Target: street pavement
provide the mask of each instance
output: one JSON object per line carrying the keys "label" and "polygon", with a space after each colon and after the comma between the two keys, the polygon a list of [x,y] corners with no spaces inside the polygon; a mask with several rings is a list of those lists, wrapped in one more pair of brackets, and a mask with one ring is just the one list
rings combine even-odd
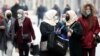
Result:
{"label": "street pavement", "polygon": [[[100,56],[100,44],[98,44],[96,48],[96,56]],[[14,50],[16,49],[14,47],[13,52],[13,56],[19,56],[18,52]],[[70,56],[69,53],[69,51],[67,51],[65,56]],[[32,56],[30,53],[29,56]],[[6,55],[5,54],[5,56],[6,56]]]}

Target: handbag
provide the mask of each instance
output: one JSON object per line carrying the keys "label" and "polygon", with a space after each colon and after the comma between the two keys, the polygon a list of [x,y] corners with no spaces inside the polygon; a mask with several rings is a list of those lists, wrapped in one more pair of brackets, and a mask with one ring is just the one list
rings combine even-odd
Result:
{"label": "handbag", "polygon": [[40,43],[40,51],[47,51],[48,50],[47,47],[47,41],[44,41]]}
{"label": "handbag", "polygon": [[95,39],[96,43],[100,43],[100,36],[96,34],[96,35]]}
{"label": "handbag", "polygon": [[23,25],[22,28],[22,33],[21,31],[23,41],[25,42],[23,43],[28,43],[28,42],[31,38],[29,37],[31,37],[29,32],[27,33],[23,33]]}
{"label": "handbag", "polygon": [[30,49],[30,54],[35,55],[39,55],[39,45],[35,45],[31,44]]}
{"label": "handbag", "polygon": [[47,46],[48,50],[50,50],[60,54],[65,55],[68,48],[68,39],[65,39],[60,36],[55,34],[51,34],[49,38]]}
{"label": "handbag", "polygon": [[[56,32],[53,32],[49,35],[47,47],[48,49],[49,50],[53,52],[60,53],[58,54],[65,55],[68,48],[68,39],[66,39],[61,36],[63,34],[59,34],[61,35],[54,33]],[[62,28],[62,27],[61,26],[61,28]]]}
{"label": "handbag", "polygon": [[26,40],[24,39],[29,39],[30,35],[28,34],[22,34],[23,39]]}

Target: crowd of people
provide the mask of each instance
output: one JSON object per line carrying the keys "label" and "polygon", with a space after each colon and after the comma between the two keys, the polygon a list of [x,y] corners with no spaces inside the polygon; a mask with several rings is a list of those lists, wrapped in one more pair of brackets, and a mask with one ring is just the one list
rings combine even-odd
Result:
{"label": "crowd of people", "polygon": [[[60,39],[63,45],[63,41],[65,41],[67,43],[68,43],[66,47],[68,47],[70,51],[70,56],[95,56],[95,51],[97,44],[95,38],[96,40],[97,34],[100,38],[100,27],[97,16],[95,14],[95,9],[92,4],[85,4],[82,9],[80,15],[82,16],[77,16],[76,12],[75,11],[71,9],[69,5],[67,5],[63,12],[64,13],[61,13],[59,8],[56,4],[52,9],[49,10],[41,5],[38,9],[37,7],[37,13],[39,21],[38,20],[38,25],[40,25],[40,33],[39,31],[37,32],[35,30],[32,25],[34,25],[33,24],[30,19],[27,15],[29,15],[28,13],[24,13],[28,10],[27,6],[23,7],[23,8],[17,4],[15,4],[11,9],[7,9],[3,12],[1,9],[0,14],[0,55],[3,56],[6,54],[8,56],[12,56],[13,49],[14,47],[18,49],[19,56],[28,56],[30,51],[32,55],[39,56],[65,56],[65,55],[68,49],[65,49],[66,51],[64,54],[60,53],[58,52],[60,51],[55,51],[55,49],[53,49],[54,45],[52,48],[50,48],[48,40],[50,40],[51,33],[53,35],[55,39],[59,37],[58,36],[62,37]],[[35,45],[31,43],[33,39],[34,40],[37,39],[36,33],[38,34],[38,32],[41,34],[40,39],[40,45]],[[61,39],[68,39],[68,41],[67,42],[64,40]],[[53,39],[52,38],[51,44],[56,45],[52,43]],[[40,24],[40,19],[42,19],[42,21]],[[37,41],[39,41],[38,39]],[[57,40],[53,40],[55,41]]]}

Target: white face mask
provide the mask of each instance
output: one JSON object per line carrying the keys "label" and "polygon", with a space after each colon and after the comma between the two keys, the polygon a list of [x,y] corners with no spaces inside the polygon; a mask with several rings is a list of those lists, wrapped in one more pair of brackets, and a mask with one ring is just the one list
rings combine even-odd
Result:
{"label": "white face mask", "polygon": [[57,24],[58,20],[59,22],[58,16],[54,16],[56,17],[54,18]]}
{"label": "white face mask", "polygon": [[65,23],[66,22],[65,18],[62,18],[61,21]]}
{"label": "white face mask", "polygon": [[86,10],[86,14],[89,15],[91,14],[91,11],[90,10]]}
{"label": "white face mask", "polygon": [[22,18],[22,14],[19,14],[17,15],[20,20]]}
{"label": "white face mask", "polygon": [[58,20],[58,16],[55,16],[54,19],[57,20]]}

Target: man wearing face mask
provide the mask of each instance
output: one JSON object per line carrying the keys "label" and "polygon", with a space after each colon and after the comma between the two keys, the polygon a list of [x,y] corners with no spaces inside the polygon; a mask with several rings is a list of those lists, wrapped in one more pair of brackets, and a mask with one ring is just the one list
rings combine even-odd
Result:
{"label": "man wearing face mask", "polygon": [[[31,39],[36,39],[35,38],[35,36],[34,31],[32,27],[32,24],[29,18],[27,17],[25,17],[24,12],[22,9],[20,9],[16,12],[19,13],[17,15],[18,17],[15,22],[15,30],[16,36],[16,40],[18,47],[19,52],[19,56],[28,56],[29,52],[29,50]],[[32,35],[32,38],[31,37]]]}
{"label": "man wearing face mask", "polygon": [[15,20],[12,16],[12,14],[11,10],[6,10],[5,14],[5,18],[4,23],[5,21],[6,30],[5,30],[7,41],[7,51],[6,52],[7,56],[12,56],[13,48],[13,41],[15,36],[14,25]]}

